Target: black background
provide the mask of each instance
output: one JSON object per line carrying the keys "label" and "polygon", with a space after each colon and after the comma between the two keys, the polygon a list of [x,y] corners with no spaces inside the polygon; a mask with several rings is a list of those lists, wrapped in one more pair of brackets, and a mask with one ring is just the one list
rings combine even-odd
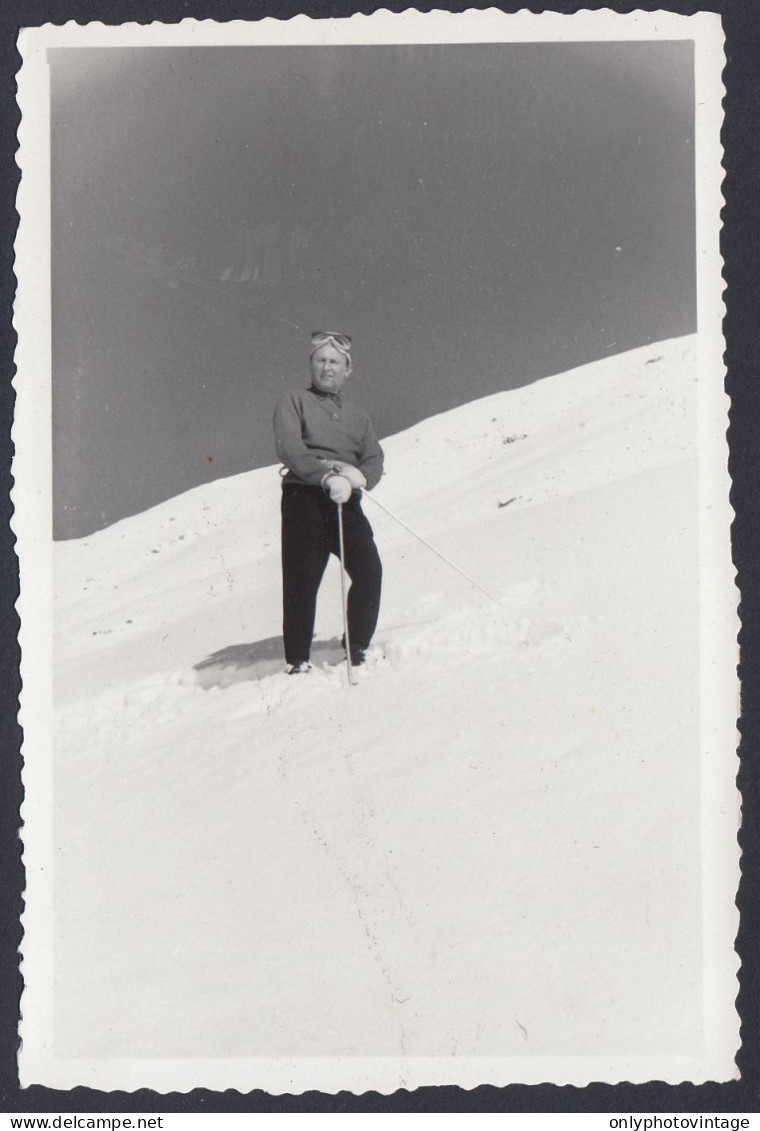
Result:
{"label": "black background", "polygon": [[[732,399],[729,466],[733,482],[733,555],[740,589],[742,706],[739,784],[743,793],[741,924],[736,946],[742,962],[737,1003],[742,1019],[742,1048],[737,1058],[740,1080],[723,1084],[592,1084],[584,1089],[555,1085],[461,1088],[439,1087],[397,1092],[391,1095],[311,1092],[298,1096],[272,1096],[257,1090],[245,1095],[235,1091],[158,1094],[149,1090],[105,1093],[81,1087],[65,1092],[36,1086],[20,1091],[16,1068],[17,1030],[22,983],[18,967],[23,884],[19,829],[21,734],[16,718],[19,689],[16,602],[18,571],[10,525],[12,379],[15,338],[10,318],[15,282],[12,270],[17,174],[14,158],[18,120],[14,76],[21,60],[14,44],[20,27],[55,22],[100,20],[106,23],[162,21],[172,23],[184,18],[243,19],[288,18],[301,12],[316,19],[376,11],[376,4],[257,0],[4,0],[0,12],[0,209],[2,269],[0,275],[2,377],[0,381],[0,503],[2,507],[0,617],[0,1111],[9,1112],[272,1112],[594,1112],[757,1112],[760,1099],[760,902],[758,898],[758,563],[760,559],[758,358],[760,354],[760,4],[755,0],[676,0],[586,3],[548,2],[528,6],[531,11],[577,12],[610,8],[617,12],[666,10],[684,15],[705,11],[721,13],[726,39],[725,161],[723,249],[727,312],[725,321],[727,388]],[[484,5],[417,3],[418,9],[459,11]],[[493,5],[506,12],[516,12],[527,5],[506,0]],[[409,5],[390,2],[381,5],[397,13]]]}

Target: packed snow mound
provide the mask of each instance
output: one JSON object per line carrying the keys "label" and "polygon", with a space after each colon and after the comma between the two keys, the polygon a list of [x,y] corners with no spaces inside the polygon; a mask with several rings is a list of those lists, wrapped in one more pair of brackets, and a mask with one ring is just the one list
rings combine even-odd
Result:
{"label": "packed snow mound", "polygon": [[[56,546],[57,851],[58,1056],[487,1056],[694,1053],[700,1042],[696,380],[695,341],[687,338],[653,345],[443,413],[385,441],[388,475],[365,500],[385,566],[381,620],[368,664],[350,690],[340,652],[341,610],[337,562],[330,564],[321,589],[312,673],[287,678],[280,652],[279,478],[275,466],[203,486],[82,540]],[[374,502],[388,507],[494,595],[491,601]]]}

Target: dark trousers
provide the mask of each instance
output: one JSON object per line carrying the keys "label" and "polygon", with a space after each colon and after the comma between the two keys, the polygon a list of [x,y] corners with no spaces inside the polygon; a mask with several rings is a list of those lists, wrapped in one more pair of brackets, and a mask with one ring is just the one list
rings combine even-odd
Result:
{"label": "dark trousers", "polygon": [[[299,664],[309,659],[315,621],[317,593],[331,552],[339,557],[339,538],[337,508],[321,488],[295,484],[284,484],[282,494],[283,632],[286,663]],[[344,550],[346,570],[351,581],[347,602],[350,645],[353,658],[368,647],[377,623],[382,581],[382,568],[371,527],[362,510],[359,494],[354,494],[343,507]]]}

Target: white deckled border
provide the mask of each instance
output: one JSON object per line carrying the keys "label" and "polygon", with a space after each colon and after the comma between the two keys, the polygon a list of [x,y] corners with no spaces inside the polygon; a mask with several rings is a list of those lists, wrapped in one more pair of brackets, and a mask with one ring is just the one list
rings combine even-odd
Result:
{"label": "white deckled border", "polygon": [[609,9],[565,15],[557,12],[505,14],[497,9],[471,10],[458,14],[441,11],[423,13],[411,7],[398,15],[382,8],[370,15],[358,13],[346,19],[313,19],[301,14],[284,21],[268,17],[258,21],[228,21],[185,19],[176,24],[132,23],[111,26],[96,22],[83,25],[71,21],[59,26],[50,25],[22,31],[19,44],[25,59],[30,41],[41,49],[51,47],[138,47],[155,46],[314,45],[521,42],[567,42],[614,41],[630,39],[721,39],[719,16],[703,12],[688,17],[665,11],[619,14]]}

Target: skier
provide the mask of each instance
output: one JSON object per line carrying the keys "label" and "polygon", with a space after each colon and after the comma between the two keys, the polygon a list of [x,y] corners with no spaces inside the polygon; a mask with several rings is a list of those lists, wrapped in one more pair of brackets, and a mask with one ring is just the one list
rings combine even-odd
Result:
{"label": "skier", "polygon": [[352,373],[351,338],[344,334],[316,331],[311,334],[311,386],[307,389],[289,390],[281,395],[274,410],[273,423],[277,454],[285,469],[282,486],[283,635],[287,674],[300,674],[309,671],[318,590],[330,553],[339,556],[338,506],[342,507],[345,567],[351,582],[347,604],[348,631],[351,665],[362,665],[378,620],[382,575],[382,568],[371,527],[361,508],[361,490],[374,488],[383,473],[383,453],[366,411],[342,397],[342,388]]}

